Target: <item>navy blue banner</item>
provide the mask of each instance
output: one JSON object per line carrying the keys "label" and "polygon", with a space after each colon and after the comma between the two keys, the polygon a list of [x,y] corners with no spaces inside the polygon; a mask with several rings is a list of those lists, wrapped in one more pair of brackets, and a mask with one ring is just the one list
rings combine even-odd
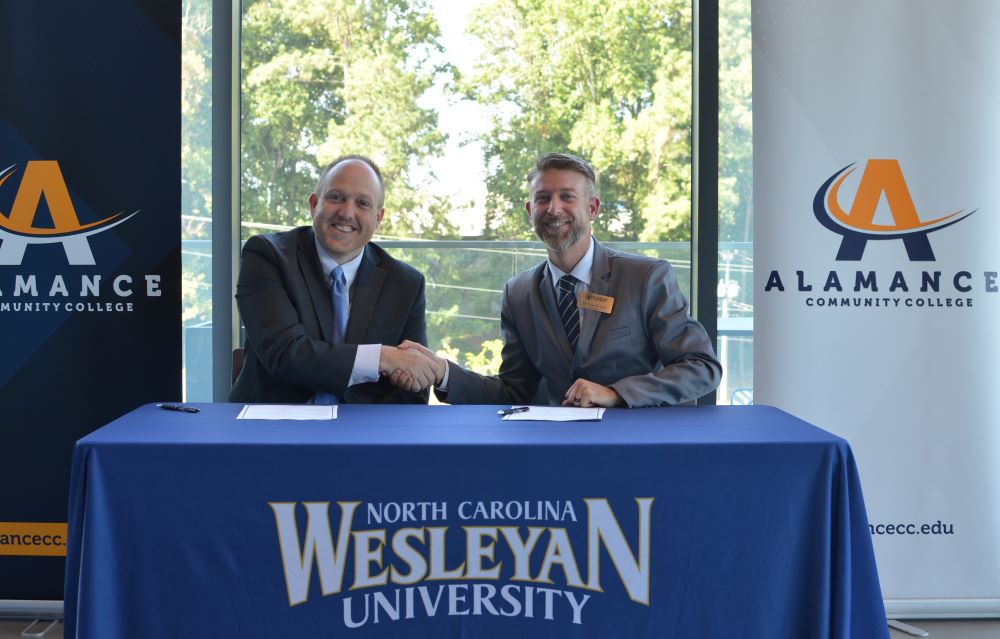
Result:
{"label": "navy blue banner", "polygon": [[62,599],[69,467],[73,441],[144,402],[181,399],[180,182],[180,1],[104,0],[98,3],[44,1],[0,4],[0,84],[0,411],[0,575],[0,599]]}

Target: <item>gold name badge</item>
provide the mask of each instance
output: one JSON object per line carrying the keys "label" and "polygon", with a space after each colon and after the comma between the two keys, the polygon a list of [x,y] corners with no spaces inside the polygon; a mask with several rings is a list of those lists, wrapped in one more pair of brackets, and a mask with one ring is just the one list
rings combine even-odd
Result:
{"label": "gold name badge", "polygon": [[583,292],[578,295],[577,304],[579,308],[583,309],[592,310],[607,314],[611,314],[615,298],[611,297],[589,292]]}

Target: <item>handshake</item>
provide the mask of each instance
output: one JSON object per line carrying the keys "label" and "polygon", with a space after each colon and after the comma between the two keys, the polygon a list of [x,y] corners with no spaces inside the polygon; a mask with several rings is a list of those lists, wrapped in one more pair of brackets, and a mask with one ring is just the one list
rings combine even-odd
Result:
{"label": "handshake", "polygon": [[[388,377],[391,383],[402,389],[412,392],[423,391],[432,385],[439,386],[446,374],[448,363],[425,346],[407,340],[395,347],[383,345],[380,354],[379,369],[380,375]],[[571,383],[562,401],[562,406],[587,407],[613,407],[626,405],[625,401],[615,388],[584,379],[580,377]],[[481,403],[489,403],[492,398],[484,397]]]}
{"label": "handshake", "polygon": [[447,369],[447,362],[423,345],[407,340],[395,347],[382,344],[379,361],[379,374],[388,377],[392,384],[411,392],[418,392],[441,383]]}

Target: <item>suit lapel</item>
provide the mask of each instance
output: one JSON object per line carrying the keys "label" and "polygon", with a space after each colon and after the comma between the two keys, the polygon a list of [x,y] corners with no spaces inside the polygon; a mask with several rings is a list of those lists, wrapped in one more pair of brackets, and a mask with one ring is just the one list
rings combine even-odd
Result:
{"label": "suit lapel", "polygon": [[552,332],[555,336],[556,342],[561,349],[567,364],[573,360],[573,353],[559,314],[550,270],[547,261],[541,264],[541,273],[536,290],[542,299]]}
{"label": "suit lapel", "polygon": [[385,270],[379,266],[379,259],[367,244],[354,282],[351,307],[345,340],[350,344],[358,344],[362,343],[382,287],[386,274]]}
{"label": "suit lapel", "polygon": [[302,233],[298,240],[298,252],[299,266],[315,310],[323,339],[330,341],[333,326],[332,303],[330,289],[326,282],[326,276],[322,272],[313,232],[311,228],[307,233]]}
{"label": "suit lapel", "polygon": [[[609,283],[611,272],[607,249],[594,238],[594,255],[591,270],[591,280],[589,288],[590,292],[601,295],[608,295]],[[604,314],[597,311],[581,311],[581,329],[574,360],[574,367],[579,366],[589,354],[591,343],[597,327]]]}

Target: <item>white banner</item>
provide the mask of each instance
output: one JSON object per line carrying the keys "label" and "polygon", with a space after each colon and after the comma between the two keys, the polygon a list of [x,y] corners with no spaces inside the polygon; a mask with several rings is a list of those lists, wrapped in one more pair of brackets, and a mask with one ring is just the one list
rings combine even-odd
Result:
{"label": "white banner", "polygon": [[839,0],[832,2],[753,0],[755,279],[755,403],[775,405],[848,439],[858,459],[887,608],[890,615],[987,616],[1000,614],[1000,186],[1000,3],[995,0]]}

